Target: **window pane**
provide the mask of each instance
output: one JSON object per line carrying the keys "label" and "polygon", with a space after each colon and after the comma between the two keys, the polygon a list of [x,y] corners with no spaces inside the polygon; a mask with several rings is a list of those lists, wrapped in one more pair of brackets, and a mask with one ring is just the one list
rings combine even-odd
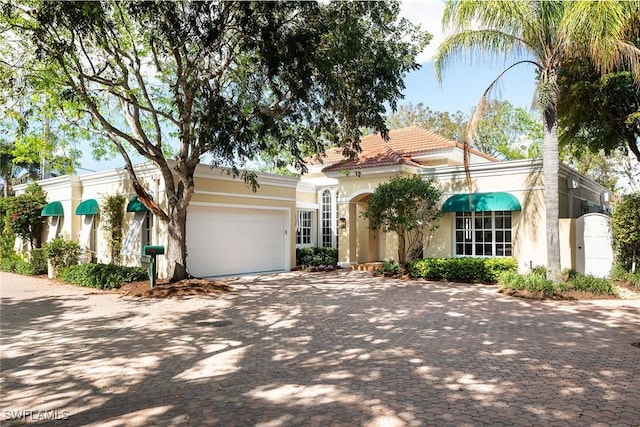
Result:
{"label": "window pane", "polygon": [[476,242],[482,242],[482,235],[483,235],[482,231],[476,231],[475,234],[475,238]]}
{"label": "window pane", "polygon": [[504,218],[496,216],[495,223],[495,227],[496,229],[500,229],[504,227]]}
{"label": "window pane", "polygon": [[475,255],[479,256],[484,255],[483,246],[482,244],[476,244],[475,249],[476,247],[476,250]]}
{"label": "window pane", "polygon": [[504,240],[504,232],[502,231],[496,231],[496,242],[503,242]]}
{"label": "window pane", "polygon": [[325,190],[322,194],[322,246],[329,247],[333,246],[333,237],[332,220],[333,216],[331,194],[329,190]]}
{"label": "window pane", "polygon": [[505,224],[504,228],[511,228],[512,226],[511,218],[510,215],[506,217],[505,218]]}
{"label": "window pane", "polygon": [[492,232],[490,231],[485,231],[484,234],[484,241],[487,242],[491,242],[492,240]]}
{"label": "window pane", "polygon": [[492,252],[492,245],[490,244],[485,244],[484,247],[484,254],[485,256],[489,256],[493,255]]}

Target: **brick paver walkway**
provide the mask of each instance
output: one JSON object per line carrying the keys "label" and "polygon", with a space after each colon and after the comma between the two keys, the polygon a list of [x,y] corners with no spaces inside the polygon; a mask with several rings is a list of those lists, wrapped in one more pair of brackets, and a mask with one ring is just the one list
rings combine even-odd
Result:
{"label": "brick paver walkway", "polygon": [[58,418],[61,425],[127,426],[131,425],[318,426],[490,425],[573,426],[639,426],[640,418],[640,348],[631,345],[640,341],[640,301],[545,302],[516,299],[498,294],[495,287],[391,280],[372,277],[368,273],[343,271],[326,274],[288,273],[238,281],[235,292],[219,297],[201,297],[176,300],[142,300],[0,273],[2,336],[0,413],[2,425],[51,423],[50,418]]}

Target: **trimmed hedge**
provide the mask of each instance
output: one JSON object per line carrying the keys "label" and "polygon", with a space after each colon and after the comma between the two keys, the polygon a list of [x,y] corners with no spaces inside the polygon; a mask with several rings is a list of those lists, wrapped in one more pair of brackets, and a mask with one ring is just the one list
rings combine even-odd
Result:
{"label": "trimmed hedge", "polygon": [[307,248],[296,248],[296,265],[305,267],[314,266],[336,266],[338,261],[338,252],[337,248],[323,247],[311,247]]}
{"label": "trimmed hedge", "polygon": [[147,270],[139,267],[127,267],[108,264],[81,264],[65,267],[59,270],[57,277],[61,280],[68,283],[95,288],[104,289],[117,289],[126,283],[148,279],[148,275]]}
{"label": "trimmed hedge", "polygon": [[409,276],[416,278],[423,278],[429,280],[442,280],[473,283],[474,282],[493,283],[497,282],[502,273],[508,271],[516,272],[518,267],[517,262],[514,258],[476,258],[465,257],[461,258],[428,258],[415,260],[408,265]]}

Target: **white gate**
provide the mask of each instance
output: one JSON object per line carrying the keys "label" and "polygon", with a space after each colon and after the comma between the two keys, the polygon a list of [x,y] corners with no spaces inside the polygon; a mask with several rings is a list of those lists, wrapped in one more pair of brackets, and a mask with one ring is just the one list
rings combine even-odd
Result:
{"label": "white gate", "polygon": [[611,218],[607,215],[596,213],[589,213],[581,217],[576,220],[576,241],[577,253],[576,262],[576,270],[580,273],[587,275],[592,275],[598,277],[609,277],[613,262],[613,253],[611,233]]}

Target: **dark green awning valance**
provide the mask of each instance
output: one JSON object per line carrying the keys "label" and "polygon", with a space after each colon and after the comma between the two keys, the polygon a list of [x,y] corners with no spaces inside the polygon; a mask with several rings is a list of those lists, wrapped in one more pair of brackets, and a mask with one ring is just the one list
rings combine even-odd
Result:
{"label": "dark green awning valance", "polygon": [[148,210],[146,206],[139,200],[137,195],[134,195],[129,201],[127,205],[126,210],[128,212],[147,212]]}
{"label": "dark green awning valance", "polygon": [[60,201],[55,201],[48,204],[43,208],[41,212],[41,216],[45,217],[48,216],[64,216],[64,210],[62,205]]}
{"label": "dark green awning valance", "polygon": [[89,199],[80,203],[76,209],[75,214],[78,215],[97,215],[99,211],[99,207],[98,202],[94,199]]}
{"label": "dark green awning valance", "polygon": [[450,197],[445,201],[442,208],[443,212],[475,212],[498,211],[522,211],[520,203],[514,195],[504,192],[491,192],[489,193],[473,193],[469,198],[469,194],[457,194]]}

